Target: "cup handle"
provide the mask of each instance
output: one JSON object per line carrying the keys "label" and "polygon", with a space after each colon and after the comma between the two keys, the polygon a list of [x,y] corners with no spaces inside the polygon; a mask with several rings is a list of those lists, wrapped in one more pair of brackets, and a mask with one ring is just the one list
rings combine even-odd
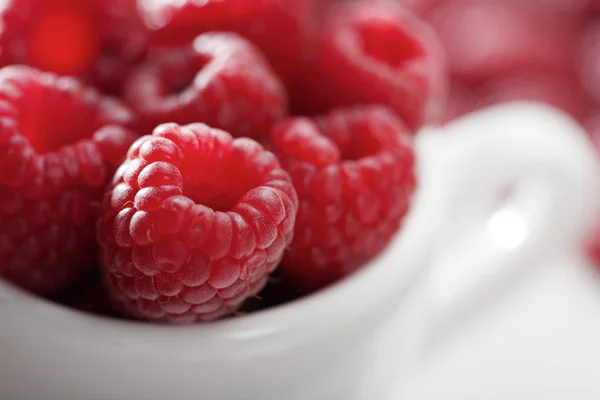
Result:
{"label": "cup handle", "polygon": [[518,281],[527,280],[527,271],[542,264],[541,258],[555,256],[576,245],[594,221],[597,200],[599,176],[595,153],[582,128],[564,114],[547,106],[523,102],[517,102],[492,107],[465,117],[443,128],[441,141],[447,141],[435,161],[436,167],[427,173],[439,175],[428,180],[436,184],[428,194],[436,203],[438,225],[431,250],[430,267],[424,295],[429,311],[427,333],[445,334],[448,322],[455,322],[468,311],[487,305],[490,300],[497,299]]}

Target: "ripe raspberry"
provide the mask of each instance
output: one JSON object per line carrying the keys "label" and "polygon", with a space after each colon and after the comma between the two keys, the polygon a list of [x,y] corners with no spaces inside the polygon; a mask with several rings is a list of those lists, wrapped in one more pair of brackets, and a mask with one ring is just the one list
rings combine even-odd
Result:
{"label": "ripe raspberry", "polygon": [[315,6],[322,0],[184,0],[175,2],[167,0],[142,0],[146,14],[146,21],[149,28],[153,30],[153,43],[162,46],[172,46],[188,43],[199,34],[211,31],[230,31],[245,37],[262,50],[279,76],[287,83],[293,80],[302,70],[301,62],[311,49],[313,40],[316,22],[314,17]]}
{"label": "ripe raspberry", "polygon": [[102,197],[103,188],[137,136],[126,128],[134,123],[132,113],[117,100],[100,96],[94,89],[83,87],[75,78],[63,77],[22,66],[1,68],[0,73],[0,268],[6,278],[31,291],[46,295],[55,293],[72,284],[91,270],[95,256],[94,217]]}
{"label": "ripe raspberry", "polygon": [[301,113],[324,112],[337,106],[364,103],[378,103],[386,105],[396,112],[414,129],[441,116],[441,106],[445,91],[445,79],[443,63],[443,52],[433,31],[406,10],[393,3],[363,1],[340,5],[331,15],[320,36],[314,63],[314,75],[307,86],[311,92],[298,102]]}
{"label": "ripe raspberry", "polygon": [[307,118],[291,118],[278,123],[271,132],[271,144],[283,167],[290,173],[300,200],[294,239],[282,263],[281,271],[294,286],[303,291],[319,288],[354,271],[384,248],[398,229],[408,209],[411,196],[415,188],[414,157],[407,127],[387,108],[380,106],[365,106],[357,108],[340,109],[312,120]]}
{"label": "ripe raspberry", "polygon": [[105,92],[116,93],[132,64],[142,56],[149,39],[148,32],[137,12],[136,0],[111,1],[107,0],[10,0],[1,12],[0,17],[3,27],[0,37],[1,61],[2,65],[15,64],[24,64],[65,75],[75,75],[96,86]]}
{"label": "ripe raspberry", "polygon": [[125,97],[139,113],[142,125],[139,130],[150,131],[160,123],[173,122],[182,124],[200,122],[226,130],[236,136],[258,137],[266,134],[274,122],[285,115],[287,102],[284,88],[257,49],[243,38],[231,33],[207,33],[197,37],[194,42],[183,47],[157,53],[155,57],[134,71],[125,88]]}
{"label": "ripe raspberry", "polygon": [[117,172],[103,202],[103,215],[98,224],[98,239],[102,248],[101,262],[105,283],[116,305],[128,315],[142,319],[175,323],[212,320],[238,309],[245,299],[262,290],[269,275],[279,264],[285,248],[291,241],[298,204],[297,196],[288,174],[281,168],[277,159],[253,140],[246,138],[233,139],[228,133],[199,123],[182,126],[173,123],[157,126],[152,135],[141,138],[131,148],[127,159]]}

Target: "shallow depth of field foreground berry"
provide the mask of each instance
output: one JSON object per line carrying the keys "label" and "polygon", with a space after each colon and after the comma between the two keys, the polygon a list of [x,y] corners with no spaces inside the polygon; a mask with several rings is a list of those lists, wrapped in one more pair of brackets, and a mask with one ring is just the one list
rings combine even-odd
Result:
{"label": "shallow depth of field foreground berry", "polygon": [[275,156],[253,140],[246,138],[233,138],[226,132],[197,123],[184,126],[165,124],[156,128],[152,136],[144,136],[131,147],[126,160],[118,170],[104,198],[102,216],[98,224],[98,238],[101,248],[101,268],[109,293],[119,309],[129,316],[142,319],[175,323],[212,320],[237,310],[247,298],[261,291],[267,282],[268,276],[278,265],[292,238],[298,203],[297,196],[288,174],[280,166]]}

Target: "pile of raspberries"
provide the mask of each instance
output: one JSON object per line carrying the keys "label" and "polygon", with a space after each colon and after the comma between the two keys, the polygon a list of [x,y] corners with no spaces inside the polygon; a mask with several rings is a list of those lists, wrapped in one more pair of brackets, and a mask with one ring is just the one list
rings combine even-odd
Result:
{"label": "pile of raspberries", "polygon": [[267,0],[142,1],[128,0],[11,0],[0,13],[0,214],[0,276],[28,291],[88,311],[148,321],[177,324],[207,321],[260,308],[261,299],[273,296],[288,299],[312,292],[344,278],[378,255],[400,229],[416,187],[413,137],[423,125],[439,123],[444,114],[446,83],[443,50],[433,29],[395,1]]}

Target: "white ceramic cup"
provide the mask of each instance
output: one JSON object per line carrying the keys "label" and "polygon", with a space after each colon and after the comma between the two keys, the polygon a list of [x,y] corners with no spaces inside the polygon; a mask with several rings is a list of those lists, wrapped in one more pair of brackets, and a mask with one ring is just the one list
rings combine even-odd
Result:
{"label": "white ceramic cup", "polygon": [[[0,283],[0,397],[4,400],[22,399],[31,400],[153,399],[262,400],[376,400],[397,371],[390,371],[366,391],[363,377],[369,375],[369,357],[391,319],[400,316],[405,329],[390,336],[406,344],[403,365],[410,369],[433,333],[477,305],[506,294],[511,281],[525,277],[527,269],[543,256],[550,256],[577,242],[595,216],[598,169],[594,153],[581,130],[569,117],[545,106],[515,102],[481,111],[441,128],[423,130],[417,138],[419,189],[403,228],[386,251],[356,274],[318,293],[273,309],[204,325],[170,327],[96,317],[58,306],[27,294],[6,283]],[[397,312],[412,303],[412,310]]]}

